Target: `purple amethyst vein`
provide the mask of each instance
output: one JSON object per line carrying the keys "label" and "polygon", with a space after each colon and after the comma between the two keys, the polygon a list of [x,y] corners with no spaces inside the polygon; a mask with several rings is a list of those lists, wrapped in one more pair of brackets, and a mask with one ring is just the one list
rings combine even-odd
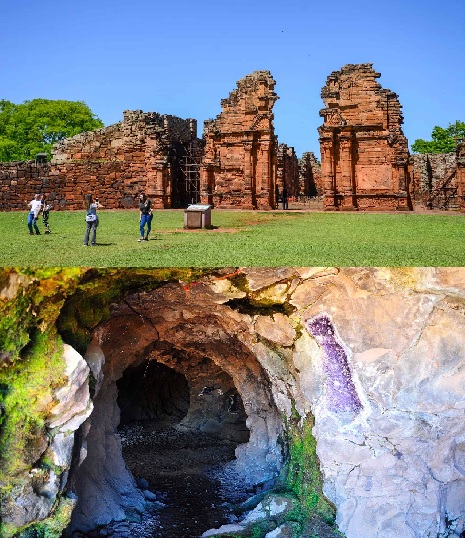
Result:
{"label": "purple amethyst vein", "polygon": [[334,412],[349,411],[357,413],[362,409],[362,405],[358,396],[352,377],[348,362],[347,355],[337,336],[329,315],[323,314],[314,318],[307,320],[305,324],[308,331],[316,340],[322,348],[324,353],[323,364],[323,370],[327,377],[325,386],[329,409]]}

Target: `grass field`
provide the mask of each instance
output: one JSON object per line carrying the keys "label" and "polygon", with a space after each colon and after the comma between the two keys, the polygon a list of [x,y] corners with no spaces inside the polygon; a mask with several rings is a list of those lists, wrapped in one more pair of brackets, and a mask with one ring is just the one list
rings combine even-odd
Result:
{"label": "grass field", "polygon": [[85,225],[83,211],[51,212],[50,221],[52,231],[51,235],[30,236],[26,226],[27,214],[16,212],[0,212],[0,263],[4,266],[83,266],[106,267],[186,267],[281,266],[465,266],[465,216],[459,213],[433,214],[400,213],[388,214],[356,213],[288,212],[281,211],[265,212],[212,210],[213,230],[187,231],[183,229],[184,210],[162,210],[155,213],[151,238],[148,242],[138,243],[138,211],[101,210],[96,247],[83,247]]}

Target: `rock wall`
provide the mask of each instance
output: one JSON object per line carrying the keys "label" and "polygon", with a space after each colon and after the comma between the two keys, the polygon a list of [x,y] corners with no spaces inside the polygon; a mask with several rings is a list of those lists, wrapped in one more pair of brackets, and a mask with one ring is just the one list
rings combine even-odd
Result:
{"label": "rock wall", "polygon": [[[362,270],[356,269],[321,284],[318,304],[313,304],[304,315],[309,340],[303,339],[298,346],[296,366],[301,370],[302,390],[309,400],[316,417],[315,434],[325,482],[324,491],[336,505],[339,528],[349,537],[430,537],[459,535],[465,529],[465,514],[462,503],[465,490],[464,474],[461,465],[464,431],[462,421],[464,402],[460,387],[463,382],[464,341],[462,335],[465,289],[461,280],[463,269],[411,270]],[[318,335],[312,326],[322,315],[330,319],[330,325]],[[293,303],[305,306],[311,296]],[[316,360],[311,366],[306,362],[309,353]]]}
{"label": "rock wall", "polygon": [[277,148],[277,141],[274,131],[272,108],[278,98],[274,91],[275,82],[269,71],[256,71],[237,82],[237,87],[228,98],[221,101],[222,113],[215,118],[204,122],[204,136],[205,146],[201,172],[201,199],[203,203],[210,203],[217,207],[256,209],[269,209],[275,206],[275,196]]}
{"label": "rock wall", "polygon": [[332,72],[320,94],[326,107],[319,112],[324,119],[324,123],[319,129],[322,160],[322,170],[325,193],[325,210],[405,210],[412,209],[407,165],[408,157],[408,144],[401,128],[403,118],[398,97],[394,92],[382,88],[376,80],[381,75],[373,70],[372,64],[347,64],[339,71]]}
{"label": "rock wall", "polygon": [[[74,434],[91,413],[93,408],[89,390],[89,368],[81,355],[65,343],[62,349],[63,373],[60,384],[53,387],[50,394],[44,393],[39,401],[30,403],[35,406],[35,411],[45,415],[45,422],[42,429],[35,432],[35,436],[27,439],[26,459],[15,471],[13,480],[2,474],[0,480],[2,489],[0,511],[1,522],[7,528],[16,529],[47,519],[51,513],[67,503],[69,511],[75,503],[75,497],[64,498],[68,476],[72,463],[75,440]],[[23,426],[27,436],[27,414]],[[10,491],[5,497],[5,488]],[[14,457],[21,457],[19,453]]]}
{"label": "rock wall", "polygon": [[[144,508],[144,500],[124,465],[116,429],[119,419],[116,382],[127,368],[151,359],[183,373],[191,386],[193,407],[186,416],[185,427],[221,431],[226,422],[217,420],[217,409],[225,409],[223,395],[234,389],[240,394],[250,435],[236,450],[234,469],[255,484],[274,480],[290,454],[289,428],[308,423],[308,417],[314,417],[313,431],[325,495],[336,506],[338,527],[349,538],[431,538],[460,536],[465,530],[465,428],[464,424],[465,342],[465,270],[461,268],[244,268],[206,272],[195,280],[180,281],[173,275],[155,279],[151,290],[133,291],[111,307],[100,298],[89,301],[88,294],[106,285],[106,294],[118,283],[116,271],[83,274],[74,296],[81,292],[88,302],[69,302],[78,319],[94,321],[93,338],[83,358],[70,348],[63,383],[55,389],[55,404],[45,424],[61,447],[54,461],[62,468],[59,481],[49,473],[44,494],[35,482],[36,456],[25,473],[40,504],[27,488],[2,498],[2,520],[21,523],[46,517],[51,502],[65,491],[78,494],[79,499],[73,515],[75,528],[91,528],[95,523],[137,516]],[[2,278],[1,300],[16,297],[21,288],[21,279]],[[91,370],[94,410],[75,436],[64,440],[91,411],[87,381]],[[199,390],[202,385],[214,389],[216,382],[221,389],[215,396],[214,414],[208,416],[208,390]],[[69,334],[62,325],[63,337],[80,338],[82,328],[72,323]],[[106,320],[101,312],[85,313],[84,306],[102,305]],[[70,477],[66,474],[72,450],[76,459]],[[131,280],[131,271],[121,270],[123,281]],[[41,277],[48,294],[55,288],[47,285],[47,277]],[[31,400],[30,406],[49,404]],[[23,507],[40,507],[40,513]],[[40,310],[34,314],[43,323]],[[39,451],[49,450],[47,442]],[[35,307],[44,308],[44,300]]]}

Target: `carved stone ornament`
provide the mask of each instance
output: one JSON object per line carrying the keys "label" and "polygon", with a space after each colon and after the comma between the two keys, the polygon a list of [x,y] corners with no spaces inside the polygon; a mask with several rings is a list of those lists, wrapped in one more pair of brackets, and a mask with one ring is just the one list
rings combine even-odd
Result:
{"label": "carved stone ornament", "polygon": [[325,118],[325,123],[327,126],[336,127],[345,126],[347,123],[340,113],[340,111],[336,109],[331,109],[326,111]]}
{"label": "carved stone ornament", "polygon": [[397,129],[391,129],[387,138],[388,144],[392,147],[399,139],[399,133]]}
{"label": "carved stone ornament", "polygon": [[265,114],[257,114],[254,119],[249,129],[252,130],[256,130],[267,129],[268,127],[267,121],[265,122],[264,120],[268,120],[268,116]]}

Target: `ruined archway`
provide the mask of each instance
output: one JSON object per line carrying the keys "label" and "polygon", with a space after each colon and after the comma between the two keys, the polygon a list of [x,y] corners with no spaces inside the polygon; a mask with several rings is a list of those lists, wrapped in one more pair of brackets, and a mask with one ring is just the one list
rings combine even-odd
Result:
{"label": "ruined archway", "polygon": [[[113,308],[110,319],[95,329],[86,357],[95,377],[94,412],[83,427],[83,447],[86,457],[73,476],[73,487],[79,498],[69,532],[75,529],[86,531],[114,520],[139,517],[146,509],[147,496],[138,487],[124,460],[118,427],[134,420],[172,420],[178,431],[210,435],[235,445],[228,462],[224,464],[225,471],[238,476],[249,493],[270,485],[277,476],[283,461],[281,437],[283,428],[280,414],[274,402],[269,378],[247,342],[249,332],[244,320],[233,309],[218,303],[208,287],[200,285],[190,291],[177,284],[168,284],[156,291],[131,295]],[[171,397],[164,393],[158,377],[163,377],[170,388]],[[146,385],[144,390],[136,396],[130,394],[138,391],[141,383]]]}

